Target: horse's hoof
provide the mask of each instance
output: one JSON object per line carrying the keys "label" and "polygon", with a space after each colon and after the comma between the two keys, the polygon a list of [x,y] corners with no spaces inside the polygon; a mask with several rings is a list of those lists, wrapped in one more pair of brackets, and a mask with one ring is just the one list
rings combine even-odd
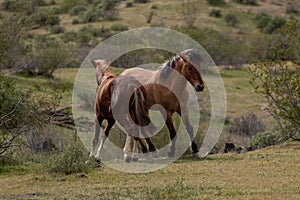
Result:
{"label": "horse's hoof", "polygon": [[124,161],[128,163],[129,162],[131,161],[131,156],[125,156],[124,159]]}
{"label": "horse's hoof", "polygon": [[132,156],[132,161],[138,161],[139,159],[138,153],[133,153]]}
{"label": "horse's hoof", "polygon": [[193,158],[198,158],[198,152],[194,153],[192,153],[191,156]]}

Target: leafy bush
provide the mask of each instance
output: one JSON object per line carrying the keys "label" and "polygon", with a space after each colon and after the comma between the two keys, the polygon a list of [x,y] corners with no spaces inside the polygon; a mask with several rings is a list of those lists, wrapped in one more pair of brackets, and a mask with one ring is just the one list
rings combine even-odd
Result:
{"label": "leafy bush", "polygon": [[258,13],[255,18],[257,24],[257,28],[258,28],[264,33],[272,33],[279,28],[283,27],[286,23],[286,21],[283,17],[279,17],[277,16],[273,17],[267,13],[263,12],[262,13]]}
{"label": "leafy bush", "polygon": [[73,7],[72,7],[70,11],[69,12],[70,15],[78,15],[86,11],[87,10],[85,6],[83,5],[77,5]]}
{"label": "leafy bush", "polygon": [[132,7],[133,7],[133,2],[127,2],[126,5],[127,8]]}
{"label": "leafy bush", "polygon": [[75,18],[72,20],[72,24],[74,25],[79,24],[81,23],[79,19]]}
{"label": "leafy bush", "polygon": [[150,1],[148,0],[134,0],[134,3],[148,3]]}
{"label": "leafy bush", "polygon": [[236,25],[238,22],[238,18],[236,17],[237,16],[231,13],[229,13],[225,15],[225,20],[228,25],[232,26],[236,26]]}
{"label": "leafy bush", "polygon": [[63,36],[64,37],[62,37],[65,42],[76,41],[78,36],[77,37],[77,32],[71,31],[67,32],[65,32]]}
{"label": "leafy bush", "polygon": [[39,11],[41,12],[38,12],[32,15],[31,20],[35,23],[41,26],[51,26],[58,25],[60,23],[60,19],[58,15],[54,15],[54,14],[52,15],[44,11]]}
{"label": "leafy bush", "polygon": [[[20,146],[25,144],[24,139],[28,134],[35,135],[48,123],[50,122],[50,117],[47,112],[57,107],[61,99],[60,84],[49,83],[49,84],[44,83],[44,86],[27,87],[20,89],[17,86],[15,81],[10,78],[0,76],[0,118],[1,122],[0,131],[0,157],[3,155],[7,156],[7,154],[12,155],[20,151]],[[39,94],[35,92],[39,90]],[[59,86],[58,87],[54,89],[55,86]],[[13,151],[17,149],[19,151]]]}
{"label": "leafy bush", "polygon": [[88,153],[82,149],[84,148],[79,145],[74,144],[70,144],[62,153],[58,154],[54,154],[49,160],[47,164],[48,171],[56,173],[63,173],[67,175],[74,173],[85,172],[87,172],[89,168],[85,163],[89,158],[88,157]]}
{"label": "leafy bush", "polygon": [[283,132],[285,132],[288,138],[292,138],[299,133],[300,127],[300,119],[299,115],[300,111],[300,104],[296,102],[300,102],[300,84],[299,86],[300,78],[300,66],[295,64],[290,64],[286,62],[280,61],[275,62],[271,61],[267,61],[258,63],[252,65],[249,69],[252,76],[251,82],[254,87],[256,92],[266,98],[268,102],[268,111],[277,119],[281,126]]}
{"label": "leafy bush", "polygon": [[218,18],[222,17],[221,10],[218,10],[214,9],[212,10],[211,11],[209,15],[210,15],[210,16]]}
{"label": "leafy bush", "polygon": [[45,22],[45,25],[50,25],[51,26],[58,25],[60,23],[60,19],[58,15],[52,15],[48,16]]}
{"label": "leafy bush", "polygon": [[252,139],[250,143],[250,147],[252,150],[256,149],[260,149],[265,147],[277,144],[281,139],[280,134],[277,133],[272,131],[264,131],[266,132],[261,132],[255,135]]}
{"label": "leafy bush", "polygon": [[35,45],[35,49],[33,51],[33,57],[35,58],[37,65],[37,70],[38,74],[48,76],[52,76],[52,75],[57,68],[63,67],[69,62],[70,58],[70,50],[63,44],[55,40],[54,41],[40,42],[39,42]]}
{"label": "leafy bush", "polygon": [[226,2],[223,0],[208,0],[206,1],[210,4],[208,5],[215,6],[222,6],[226,5]]}
{"label": "leafy bush", "polygon": [[[288,138],[293,138],[299,133],[300,127],[300,119],[299,115],[300,111],[300,88],[299,84],[300,80],[300,69],[299,62],[300,58],[299,53],[300,35],[299,26],[299,22],[291,22],[274,33],[263,47],[264,48],[259,47],[257,50],[259,57],[264,62],[259,62],[253,63],[249,69],[250,74],[252,75],[251,82],[256,92],[266,98],[269,104],[267,109],[278,121],[284,134],[285,133]],[[290,63],[286,60],[295,61]],[[262,53],[262,50],[267,51]]]}
{"label": "leafy bush", "polygon": [[151,9],[158,9],[158,5],[157,4],[153,4],[152,6],[151,4]]}
{"label": "leafy bush", "polygon": [[111,30],[115,31],[120,32],[128,30],[128,26],[127,25],[119,24],[115,24],[111,26]]}
{"label": "leafy bush", "polygon": [[254,6],[254,5],[258,5],[258,4],[257,0],[234,0],[234,2],[241,4],[247,5],[251,5]]}
{"label": "leafy bush", "polygon": [[254,114],[247,114],[240,117],[234,118],[234,122],[230,125],[229,131],[233,133],[236,133],[242,136],[252,137],[256,135],[257,133],[265,131],[265,125],[261,119]]}
{"label": "leafy bush", "polygon": [[300,23],[296,21],[292,21],[277,30],[272,34],[258,44],[255,49],[256,57],[258,60],[263,61],[267,60],[274,61],[292,61],[296,63],[300,61],[299,49],[300,43]]}
{"label": "leafy bush", "polygon": [[15,11],[20,10],[20,8],[22,5],[19,0],[4,0],[1,5],[1,6],[4,10],[11,11]]}
{"label": "leafy bush", "polygon": [[59,7],[54,7],[50,9],[49,14],[58,15],[63,13],[63,10]]}
{"label": "leafy bush", "polygon": [[102,13],[102,11],[96,8],[94,8],[94,9],[86,11],[83,16],[83,21],[84,23],[95,22],[99,20]]}
{"label": "leafy bush", "polygon": [[74,6],[79,5],[85,5],[86,3],[86,1],[82,0],[62,0],[61,4],[60,4],[63,11],[66,12],[70,11],[70,8],[71,10]]}
{"label": "leafy bush", "polygon": [[58,25],[54,26],[50,29],[50,33],[53,34],[60,34],[65,32],[65,31],[64,27],[60,26],[56,26]]}

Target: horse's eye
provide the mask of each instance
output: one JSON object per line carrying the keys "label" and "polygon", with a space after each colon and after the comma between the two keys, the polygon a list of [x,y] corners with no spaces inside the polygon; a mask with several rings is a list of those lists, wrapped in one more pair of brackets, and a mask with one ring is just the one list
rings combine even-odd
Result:
{"label": "horse's eye", "polygon": [[188,71],[192,71],[192,67],[189,66],[188,69]]}

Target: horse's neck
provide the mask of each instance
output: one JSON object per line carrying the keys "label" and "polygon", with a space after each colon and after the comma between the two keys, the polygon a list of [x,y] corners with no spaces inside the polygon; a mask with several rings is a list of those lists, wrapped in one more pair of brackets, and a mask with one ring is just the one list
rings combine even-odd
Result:
{"label": "horse's neck", "polygon": [[106,73],[102,74],[99,78],[98,76],[99,85],[101,85],[105,83],[106,81],[115,77],[112,73]]}
{"label": "horse's neck", "polygon": [[160,70],[158,70],[156,71],[155,80],[156,82],[161,83],[168,87],[170,90],[176,92],[174,91],[180,92],[186,90],[187,86],[187,82],[183,76],[184,75],[180,74],[177,70],[175,70],[168,75],[165,79],[161,79],[160,76]]}

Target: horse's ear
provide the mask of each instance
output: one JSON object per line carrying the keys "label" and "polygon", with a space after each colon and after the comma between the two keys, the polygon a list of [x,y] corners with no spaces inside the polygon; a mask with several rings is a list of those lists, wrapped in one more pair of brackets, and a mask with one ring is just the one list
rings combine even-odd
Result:
{"label": "horse's ear", "polygon": [[96,69],[97,65],[97,64],[95,60],[91,60],[91,62]]}

